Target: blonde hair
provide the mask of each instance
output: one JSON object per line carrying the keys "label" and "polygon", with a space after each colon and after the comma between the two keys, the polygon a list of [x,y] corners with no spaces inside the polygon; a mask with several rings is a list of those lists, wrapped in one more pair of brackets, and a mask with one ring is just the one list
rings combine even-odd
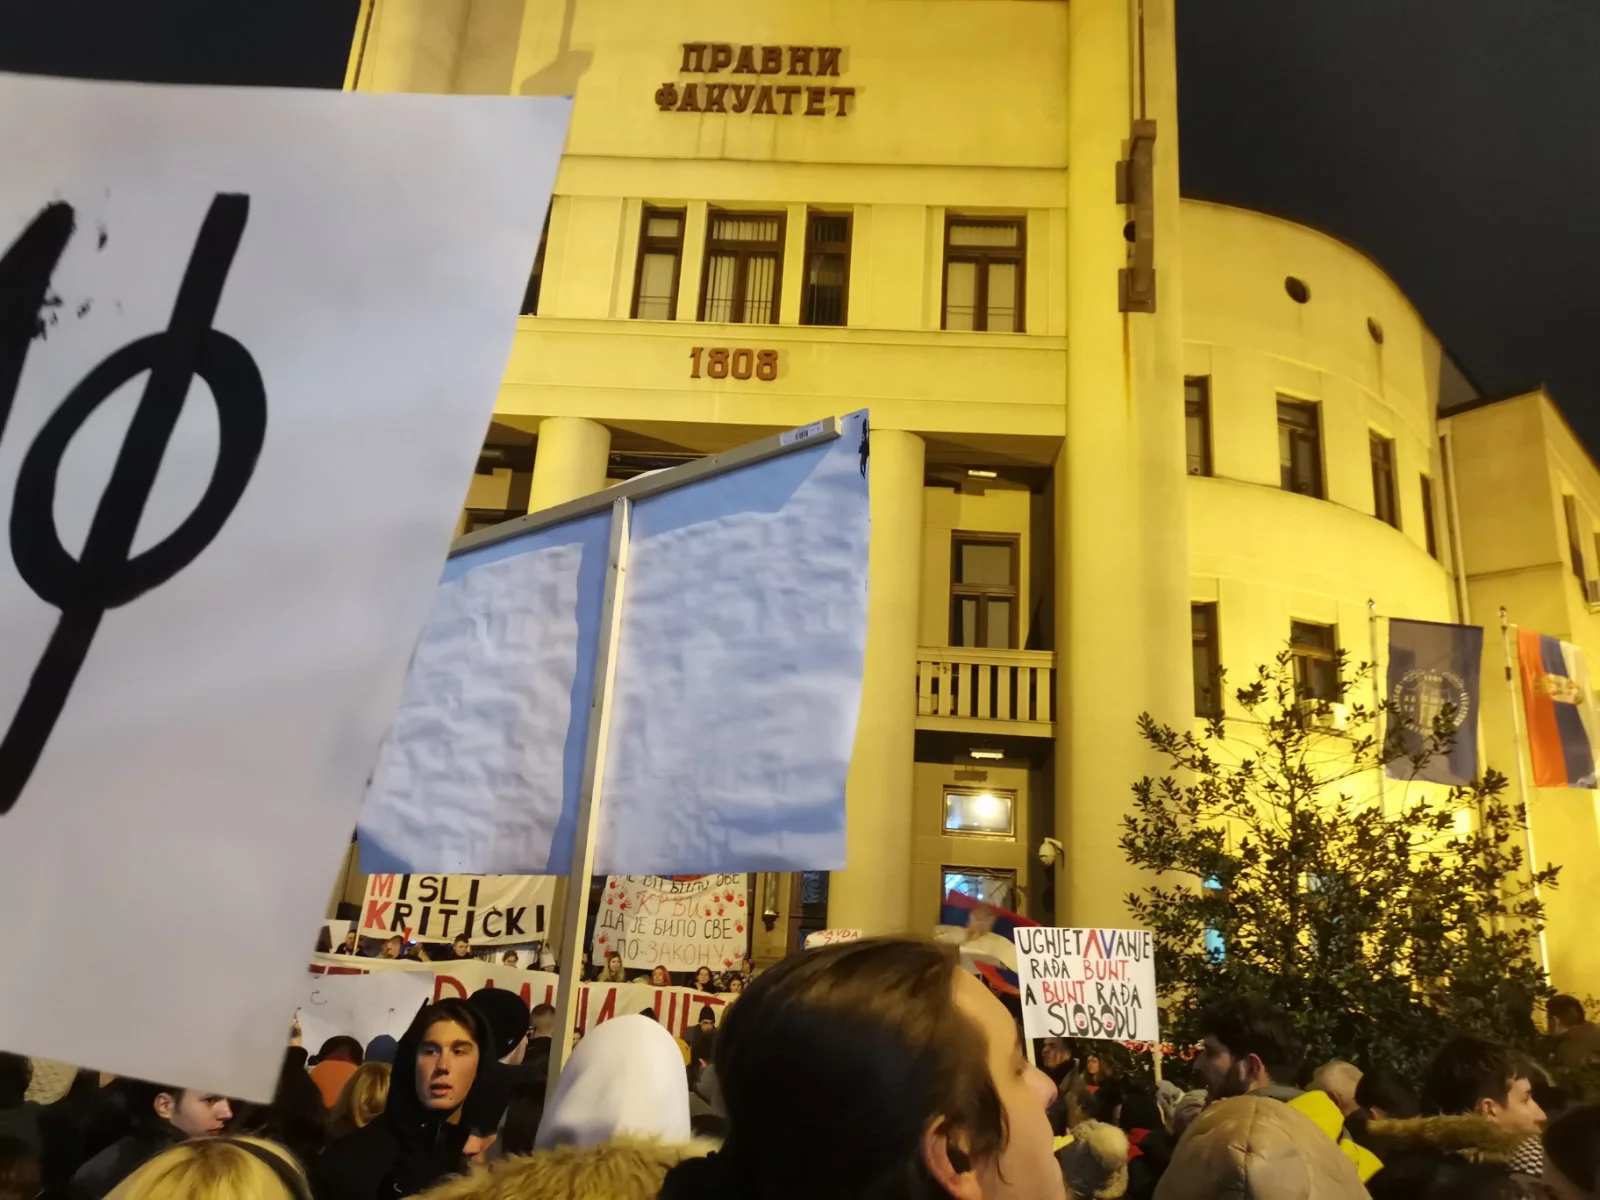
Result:
{"label": "blonde hair", "polygon": [[389,1064],[378,1062],[366,1062],[347,1079],[333,1105],[330,1114],[330,1133],[336,1137],[366,1126],[385,1110],[390,1085],[391,1069]]}
{"label": "blonde hair", "polygon": [[297,1200],[295,1192],[262,1156],[269,1155],[281,1160],[284,1172],[304,1182],[304,1171],[285,1148],[264,1139],[241,1137],[195,1139],[172,1147],[146,1162],[109,1193],[107,1200]]}

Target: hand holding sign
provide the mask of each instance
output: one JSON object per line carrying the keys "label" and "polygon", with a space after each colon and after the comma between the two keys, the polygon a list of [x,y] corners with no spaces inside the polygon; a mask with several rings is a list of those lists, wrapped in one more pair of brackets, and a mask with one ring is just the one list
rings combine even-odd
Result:
{"label": "hand holding sign", "polygon": [[[62,616],[0,745],[0,817],[11,811],[30,778],[66,703],[105,613],[169,581],[212,543],[244,494],[264,442],[267,417],[265,391],[253,357],[238,341],[211,328],[228,272],[248,220],[249,199],[240,195],[218,195],[204,221],[165,332],[132,341],[91,369],[46,423],[21,463],[10,521],[11,551],[21,577],[39,597],[59,609]],[[73,208],[56,202],[45,207],[0,262],[0,436],[4,431],[55,268],[75,229]],[[218,408],[220,447],[210,485],[192,515],[163,542],[133,557],[132,543],[194,377],[204,379]],[[78,560],[63,547],[53,512],[59,469],[72,438],[90,417],[123,386],[145,372],[150,377]]]}

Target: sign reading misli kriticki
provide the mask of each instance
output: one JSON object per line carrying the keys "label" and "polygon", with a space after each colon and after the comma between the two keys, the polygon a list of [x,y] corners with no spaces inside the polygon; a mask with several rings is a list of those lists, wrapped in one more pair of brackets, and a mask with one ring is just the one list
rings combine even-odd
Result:
{"label": "sign reading misli kriticki", "polygon": [[[659,87],[654,97],[660,111],[765,115],[848,116],[856,88],[823,84],[767,83],[736,81],[666,82]],[[725,43],[683,43],[680,74],[807,77],[812,78],[839,77],[843,48],[820,46],[736,45]]]}

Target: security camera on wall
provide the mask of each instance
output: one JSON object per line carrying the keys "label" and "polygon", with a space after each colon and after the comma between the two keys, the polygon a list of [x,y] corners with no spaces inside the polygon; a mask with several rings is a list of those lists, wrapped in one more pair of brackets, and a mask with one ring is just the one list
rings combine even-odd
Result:
{"label": "security camera on wall", "polygon": [[1041,843],[1037,851],[1037,855],[1041,863],[1047,867],[1054,866],[1064,858],[1064,848],[1062,843],[1054,838],[1047,837]]}

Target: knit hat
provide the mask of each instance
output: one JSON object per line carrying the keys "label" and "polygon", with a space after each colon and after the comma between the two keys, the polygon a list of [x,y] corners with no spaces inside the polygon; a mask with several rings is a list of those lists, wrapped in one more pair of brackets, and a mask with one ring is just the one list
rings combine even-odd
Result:
{"label": "knit hat", "polygon": [[715,1023],[715,1013],[711,1005],[702,1005],[699,1011],[698,1022],[710,1021]]}
{"label": "knit hat", "polygon": [[1113,1200],[1124,1196],[1128,1185],[1127,1167],[1129,1148],[1126,1133],[1114,1126],[1093,1120],[1080,1123],[1071,1130],[1072,1141],[1057,1154],[1069,1196],[1074,1200]]}
{"label": "knit hat", "polygon": [[380,1034],[372,1039],[367,1045],[364,1056],[364,1061],[392,1065],[395,1059],[397,1051],[397,1040],[389,1034]]}

